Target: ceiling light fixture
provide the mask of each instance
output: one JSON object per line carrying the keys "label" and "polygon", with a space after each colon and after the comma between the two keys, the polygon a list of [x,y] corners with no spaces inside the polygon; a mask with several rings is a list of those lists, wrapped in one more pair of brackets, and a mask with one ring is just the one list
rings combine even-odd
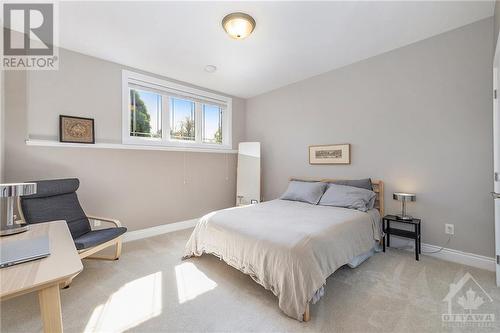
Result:
{"label": "ceiling light fixture", "polygon": [[243,39],[247,37],[252,33],[255,28],[256,24],[255,20],[249,15],[245,13],[240,12],[236,12],[227,15],[223,18],[222,23],[223,28],[229,36],[235,39]]}
{"label": "ceiling light fixture", "polygon": [[214,73],[217,69],[218,68],[214,65],[208,65],[205,67],[205,71],[209,73]]}

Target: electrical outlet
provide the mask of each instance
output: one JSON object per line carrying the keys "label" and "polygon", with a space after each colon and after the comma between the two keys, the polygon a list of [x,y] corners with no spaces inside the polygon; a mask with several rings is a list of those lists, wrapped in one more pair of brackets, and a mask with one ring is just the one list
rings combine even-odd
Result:
{"label": "electrical outlet", "polygon": [[450,235],[454,235],[454,224],[445,224],[445,233]]}

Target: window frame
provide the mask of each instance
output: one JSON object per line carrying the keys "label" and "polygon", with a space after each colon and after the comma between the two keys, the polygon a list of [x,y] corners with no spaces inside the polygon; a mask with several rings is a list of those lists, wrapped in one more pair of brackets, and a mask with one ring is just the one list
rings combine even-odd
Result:
{"label": "window frame", "polygon": [[[122,144],[129,144],[151,146],[156,146],[177,147],[199,149],[207,149],[232,150],[232,98],[158,78],[125,70],[122,70]],[[149,91],[159,93],[163,102],[161,104],[162,108],[161,116],[162,122],[162,134],[161,138],[138,137],[130,136],[131,113],[129,108],[130,84],[135,85]],[[170,97],[184,98],[195,102],[195,141],[170,139],[170,111]],[[203,143],[202,130],[203,103],[222,106],[222,133],[223,139],[222,144],[207,143]]]}

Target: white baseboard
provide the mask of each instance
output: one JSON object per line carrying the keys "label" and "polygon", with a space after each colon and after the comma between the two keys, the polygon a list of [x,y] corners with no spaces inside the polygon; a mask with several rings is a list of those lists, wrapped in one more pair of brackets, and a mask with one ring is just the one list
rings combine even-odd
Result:
{"label": "white baseboard", "polygon": [[[443,260],[483,269],[490,271],[495,271],[496,265],[494,258],[484,256],[448,248],[443,248],[440,252],[434,253],[423,253],[426,252],[433,252],[438,251],[442,247],[434,245],[422,243],[422,255],[434,257]],[[405,250],[414,251],[414,241],[391,236],[391,247],[404,247]]]}
{"label": "white baseboard", "polygon": [[195,226],[199,219],[193,219],[189,220],[167,224],[157,226],[138,230],[126,232],[123,238],[123,242],[127,242],[136,240],[155,236],[176,231],[190,228]]}
{"label": "white baseboard", "polygon": [[[422,255],[434,257],[443,260],[483,269],[490,271],[495,271],[496,265],[494,258],[484,256],[447,248],[443,248],[440,252],[434,253],[423,253],[437,251],[442,247],[434,245],[422,243]],[[195,226],[199,219],[193,219],[189,220],[152,227],[129,232],[124,235],[123,242],[127,242],[131,241],[155,236],[176,231],[190,228]],[[394,247],[404,247],[405,250],[414,251],[414,242],[392,236],[391,239],[391,245]]]}

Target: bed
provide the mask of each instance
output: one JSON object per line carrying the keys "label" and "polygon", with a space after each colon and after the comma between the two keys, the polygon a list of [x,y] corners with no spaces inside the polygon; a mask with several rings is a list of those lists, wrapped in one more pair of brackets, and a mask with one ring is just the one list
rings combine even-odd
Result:
{"label": "bed", "polygon": [[[205,253],[214,255],[240,271],[251,276],[253,280],[272,292],[278,297],[280,309],[287,315],[300,321],[310,320],[309,303],[317,301],[323,294],[326,279],[340,267],[347,264],[353,267],[370,257],[382,236],[380,217],[383,213],[383,182],[377,179],[371,183],[376,194],[374,209],[365,212],[345,208],[315,205],[303,202],[283,200],[278,199],[254,205],[230,208],[210,213],[200,219],[185,247],[184,259],[201,255]],[[333,182],[333,179],[321,179],[322,182]],[[291,180],[305,180],[295,178]]]}

